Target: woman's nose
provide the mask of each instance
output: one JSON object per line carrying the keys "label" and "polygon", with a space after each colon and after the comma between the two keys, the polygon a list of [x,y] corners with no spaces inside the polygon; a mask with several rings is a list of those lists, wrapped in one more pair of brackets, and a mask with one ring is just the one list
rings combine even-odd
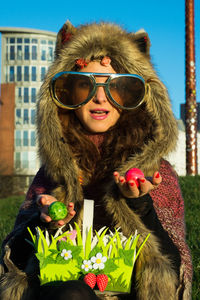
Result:
{"label": "woman's nose", "polygon": [[105,102],[107,101],[107,97],[105,91],[104,92],[104,87],[100,86],[101,87],[97,87],[96,93],[93,99],[94,102],[97,103]]}

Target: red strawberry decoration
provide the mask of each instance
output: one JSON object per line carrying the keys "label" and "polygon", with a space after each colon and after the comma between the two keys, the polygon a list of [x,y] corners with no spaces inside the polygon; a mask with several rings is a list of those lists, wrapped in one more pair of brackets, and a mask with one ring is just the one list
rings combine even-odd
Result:
{"label": "red strawberry decoration", "polygon": [[104,274],[99,274],[96,279],[97,285],[100,291],[103,292],[105,290],[108,283],[108,276]]}
{"label": "red strawberry decoration", "polygon": [[84,280],[85,283],[93,289],[95,286],[97,281],[96,276],[96,275],[92,273],[89,273],[85,275],[83,280]]}

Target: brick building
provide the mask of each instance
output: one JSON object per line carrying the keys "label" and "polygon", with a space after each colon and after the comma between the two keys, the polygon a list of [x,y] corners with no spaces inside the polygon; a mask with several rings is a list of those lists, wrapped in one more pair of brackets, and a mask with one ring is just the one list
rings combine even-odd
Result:
{"label": "brick building", "polygon": [[13,171],[14,165],[14,129],[15,131],[14,124],[14,120],[15,98],[15,84],[13,83],[6,83],[1,85],[0,111],[0,144],[1,142],[0,151],[0,174],[8,175],[13,174],[14,170]]}

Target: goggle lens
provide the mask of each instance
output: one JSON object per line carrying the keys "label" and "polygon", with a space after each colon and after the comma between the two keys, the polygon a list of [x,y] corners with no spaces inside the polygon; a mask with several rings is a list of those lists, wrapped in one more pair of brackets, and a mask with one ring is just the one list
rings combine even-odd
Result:
{"label": "goggle lens", "polygon": [[[136,75],[126,74],[106,74],[84,73],[86,74],[75,72],[65,72],[58,74],[53,78],[52,83],[53,98],[57,105],[61,107],[71,109],[75,109],[80,107],[85,104],[94,97],[96,90],[99,86],[103,86],[106,94],[110,101],[116,106],[123,109],[133,109],[137,107],[143,100],[145,93],[145,85],[144,80],[140,77]],[[101,76],[108,77],[107,81],[104,83],[96,83],[95,78],[96,76],[101,77]]]}
{"label": "goggle lens", "polygon": [[67,107],[67,106],[71,106],[72,107],[80,104],[84,102],[89,96],[92,91],[93,87],[93,84],[90,78],[90,77],[77,74],[63,74],[56,79],[54,83],[54,95],[60,103]]}
{"label": "goggle lens", "polygon": [[126,76],[114,78],[110,81],[109,86],[109,91],[111,96],[115,101],[116,102],[123,107],[128,108],[134,108],[138,106],[143,98],[144,98],[145,92],[145,86],[143,82],[139,79],[134,77],[129,77],[128,75]]}

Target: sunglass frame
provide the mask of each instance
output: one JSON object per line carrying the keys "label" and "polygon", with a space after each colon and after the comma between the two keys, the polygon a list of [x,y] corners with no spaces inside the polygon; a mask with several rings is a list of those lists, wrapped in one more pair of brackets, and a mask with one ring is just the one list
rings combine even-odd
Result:
{"label": "sunglass frame", "polygon": [[[134,74],[129,74],[107,73],[99,73],[83,72],[67,71],[63,71],[65,72],[60,72],[58,73],[52,78],[50,86],[50,91],[53,99],[56,104],[60,107],[64,109],[74,110],[79,108],[83,106],[89,102],[94,96],[98,87],[103,86],[106,94],[113,105],[119,109],[128,110],[133,110],[139,107],[143,102],[145,97],[146,91],[146,86],[145,81],[140,75]],[[93,84],[93,88],[91,92],[89,94],[86,100],[81,103],[74,105],[66,105],[61,102],[57,97],[54,89],[56,81],[60,76],[64,75],[65,74],[78,75],[82,75],[86,76],[90,78]],[[130,108],[131,107],[125,107],[116,102],[112,96],[109,90],[109,84],[111,80],[119,77],[131,77],[139,79],[144,85],[145,90],[144,95],[140,102],[135,106]],[[95,79],[95,75],[97,77],[108,77],[108,78],[105,83],[97,83]]]}

